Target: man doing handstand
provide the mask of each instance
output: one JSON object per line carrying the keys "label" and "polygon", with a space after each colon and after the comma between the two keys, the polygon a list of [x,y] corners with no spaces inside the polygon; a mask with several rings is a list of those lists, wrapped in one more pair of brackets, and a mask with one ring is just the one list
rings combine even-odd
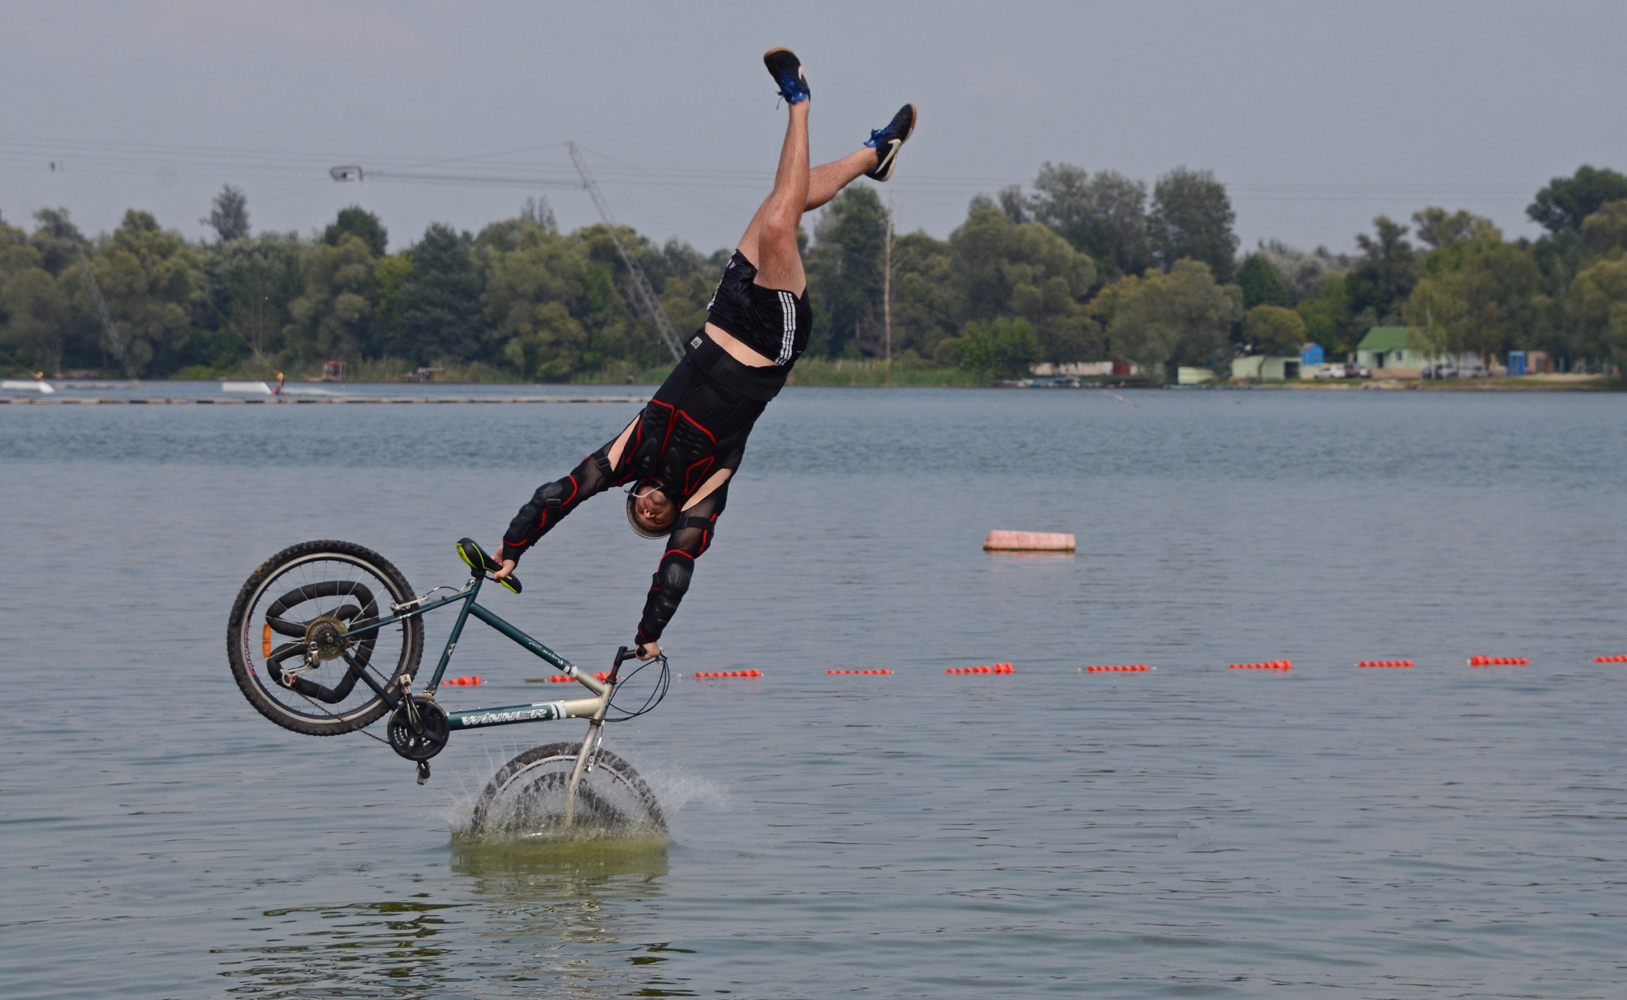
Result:
{"label": "man doing handstand", "polygon": [[802,213],[828,203],[842,188],[862,175],[884,182],[892,176],[898,151],[915,127],[916,107],[907,104],[857,152],[810,170],[807,126],[810,92],[798,58],[786,48],[769,51],[763,59],[789,109],[789,121],[771,195],[761,204],[731,258],[710,304],[706,325],[685,343],[685,356],[634,421],[564,478],[539,487],[515,517],[504,536],[497,579],[509,575],[524,552],[588,497],[628,483],[627,517],[635,532],[647,538],[667,538],[635,636],[640,660],[660,655],[658,641],[688,588],[694,563],[710,544],[726,502],[728,480],[738,468],[754,422],[782,387],[808,342],[812,321],[797,238]]}

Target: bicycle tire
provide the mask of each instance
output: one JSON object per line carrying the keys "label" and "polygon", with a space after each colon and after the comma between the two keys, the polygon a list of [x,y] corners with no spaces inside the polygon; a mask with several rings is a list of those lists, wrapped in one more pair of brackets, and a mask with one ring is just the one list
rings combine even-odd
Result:
{"label": "bicycle tire", "polygon": [[[384,588],[389,605],[412,599],[412,590],[400,571],[376,552],[356,544],[338,540],[316,540],[293,545],[273,555],[253,572],[237,594],[228,623],[227,650],[232,675],[248,702],[267,719],[293,732],[328,737],[362,729],[383,715],[390,706],[364,684],[360,700],[331,711],[318,704],[325,696],[301,695],[311,711],[293,706],[291,695],[299,695],[300,678],[280,685],[281,665],[273,656],[290,657],[297,642],[272,650],[273,619],[279,635],[292,635],[289,626],[302,625],[266,613],[287,603],[292,607],[323,598],[360,601],[329,613],[351,623],[369,607],[379,616],[391,613],[367,586],[351,581],[312,580],[299,570],[327,563],[351,566]],[[386,682],[402,675],[415,676],[423,650],[423,624],[416,616],[344,648],[361,650],[355,657],[371,667],[382,637],[387,644],[382,666],[375,671]],[[264,626],[264,655],[266,676],[255,669],[252,633],[257,624]],[[306,685],[333,694],[343,689],[343,702],[356,690],[354,671],[346,669],[347,680],[330,688],[307,680]],[[290,583],[295,587],[279,597],[269,597]]]}
{"label": "bicycle tire", "polygon": [[[509,760],[486,785],[473,809],[468,831],[475,835],[557,832],[544,816],[503,814],[498,806],[520,798],[540,784],[545,792],[561,791],[583,745],[579,742],[560,742],[534,747]],[[652,790],[632,765],[611,751],[600,749],[597,754],[593,771],[585,775],[578,790],[578,812],[582,819],[581,832],[627,832],[641,829],[664,834],[667,828],[663,812]]]}

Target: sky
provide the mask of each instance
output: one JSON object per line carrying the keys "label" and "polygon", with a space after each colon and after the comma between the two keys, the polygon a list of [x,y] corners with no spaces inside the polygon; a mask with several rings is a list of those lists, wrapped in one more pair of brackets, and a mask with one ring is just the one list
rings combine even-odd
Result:
{"label": "sky", "polygon": [[[920,122],[883,194],[893,199],[898,229],[945,237],[963,220],[972,195],[1030,182],[1046,161],[1119,171],[1149,183],[1175,166],[1212,170],[1231,192],[1243,248],[1265,239],[1347,252],[1380,212],[1402,220],[1429,204],[1487,215],[1511,238],[1540,232],[1523,213],[1538,188],[1586,163],[1627,171],[1627,5],[1616,3],[1105,3],[700,3],[212,2],[58,3],[0,5],[0,218],[22,225],[41,207],[65,207],[87,233],[110,231],[131,206],[194,239],[211,232],[200,222],[223,183],[245,190],[254,230],[315,232],[353,203],[382,217],[394,251],[414,243],[433,221],[472,231],[517,213],[527,197],[546,197],[565,231],[599,220],[564,146],[578,142],[617,220],[660,242],[674,236],[705,252],[732,245],[769,187],[785,122],[760,55],[782,44],[800,54],[812,89],[811,142],[815,163],[848,154],[907,100],[919,105]],[[355,164],[370,177],[361,183],[332,181],[329,167]]]}

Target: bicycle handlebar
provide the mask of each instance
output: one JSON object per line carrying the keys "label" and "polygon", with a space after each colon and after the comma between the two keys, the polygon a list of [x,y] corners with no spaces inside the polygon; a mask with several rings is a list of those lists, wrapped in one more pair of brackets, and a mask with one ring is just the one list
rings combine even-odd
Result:
{"label": "bicycle handlebar", "polygon": [[645,647],[641,644],[632,649],[624,646],[618,648],[609,677],[610,681],[614,683],[617,677],[621,664],[627,660],[636,658]]}

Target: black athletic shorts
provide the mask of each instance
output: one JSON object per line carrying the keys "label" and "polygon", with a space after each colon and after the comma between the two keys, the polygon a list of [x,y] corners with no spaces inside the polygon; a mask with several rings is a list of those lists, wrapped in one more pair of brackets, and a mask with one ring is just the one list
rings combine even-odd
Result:
{"label": "black athletic shorts", "polygon": [[753,283],[758,270],[738,249],[730,259],[722,279],[708,307],[708,320],[771,361],[786,374],[807,346],[812,326],[812,315],[806,291],[799,297],[788,291],[767,288]]}

